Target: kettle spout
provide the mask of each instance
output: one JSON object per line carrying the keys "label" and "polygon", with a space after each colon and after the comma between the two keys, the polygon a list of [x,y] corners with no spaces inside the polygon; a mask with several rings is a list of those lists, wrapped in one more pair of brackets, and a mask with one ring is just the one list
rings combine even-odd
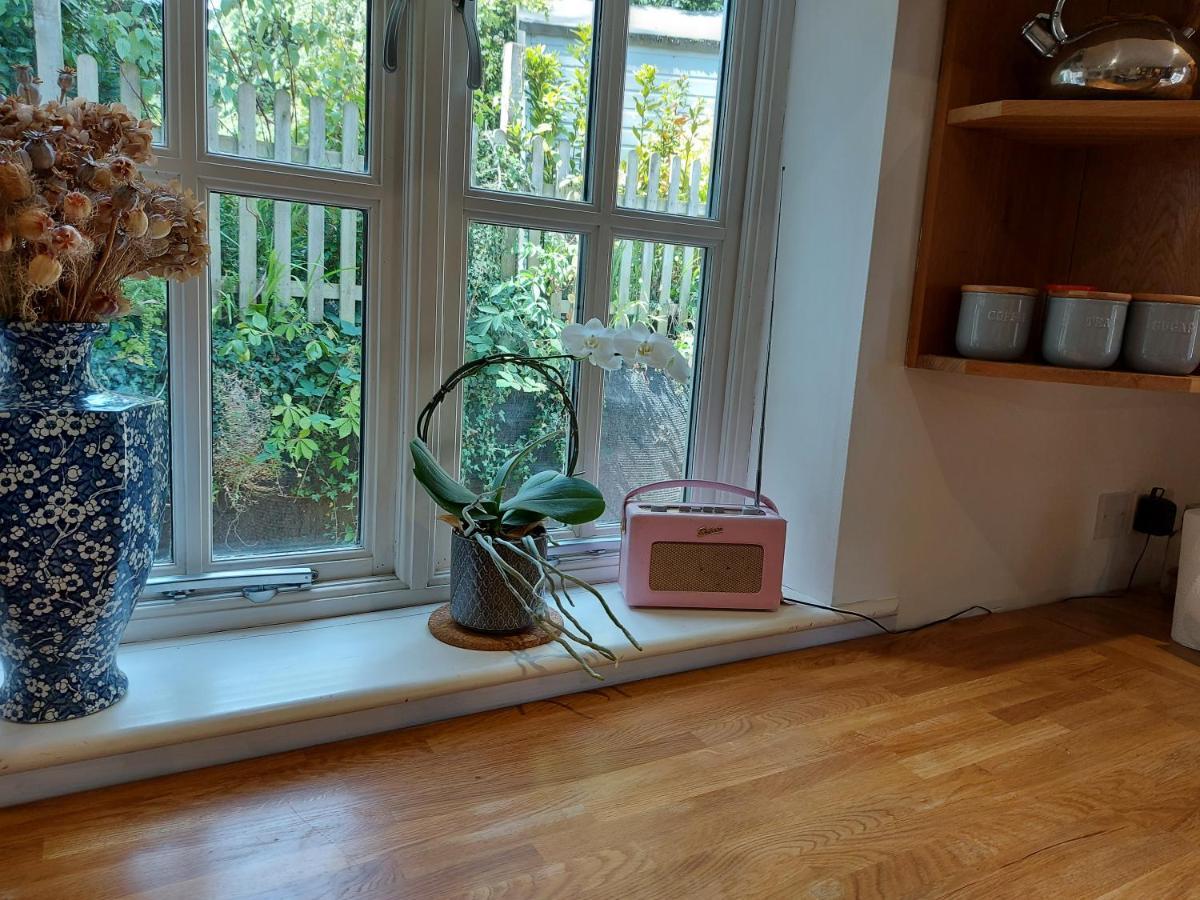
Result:
{"label": "kettle spout", "polygon": [[1045,58],[1051,58],[1056,55],[1061,44],[1055,35],[1051,25],[1052,17],[1048,14],[1044,13],[1038,15],[1032,20],[1026,23],[1022,31],[1023,36],[1039,55]]}

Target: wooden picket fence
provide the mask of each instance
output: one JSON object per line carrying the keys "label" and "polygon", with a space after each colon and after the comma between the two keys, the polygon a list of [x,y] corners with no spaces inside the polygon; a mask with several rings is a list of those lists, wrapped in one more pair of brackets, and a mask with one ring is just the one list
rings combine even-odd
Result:
{"label": "wooden picket fence", "polygon": [[[613,300],[616,308],[624,308],[633,298],[646,310],[654,299],[668,314],[675,314],[691,301],[698,280],[696,248],[662,245],[662,263],[657,285],[653,276],[655,244],[643,242],[640,253],[641,265],[635,268],[635,241],[623,240],[619,254]],[[623,208],[697,216],[702,213],[701,189],[702,169],[700,160],[692,160],[684,180],[684,161],[676,157],[663,158],[655,152],[646,161],[648,191],[639,196],[642,161],[635,148],[625,151],[624,182],[619,188]],[[510,123],[526,121],[524,94],[524,45],[510,41],[504,45],[499,129],[481,137],[498,142],[506,141]],[[552,172],[546,164],[546,147],[542,140],[534,140],[526,167],[534,195],[556,199],[580,199],[568,191],[572,144],[562,137],[555,144],[557,163]],[[506,229],[500,271],[509,278],[518,270],[518,260],[526,261],[541,243],[541,234],[532,231],[527,238],[532,246],[524,246],[525,237],[516,229]],[[677,292],[672,290],[678,259],[680,282]],[[557,312],[561,297],[551,298]]]}
{"label": "wooden picket fence", "polygon": [[[349,101],[333,107],[341,133],[340,150],[327,149],[331,104],[321,97],[307,98],[309,146],[292,145],[293,111],[289,93],[276,91],[273,109],[273,141],[258,140],[256,127],[257,95],[255,86],[246,82],[238,86],[235,134],[220,133],[220,117],[212,106],[206,111],[209,149],[236,156],[354,172],[362,171],[364,161],[358,150],[361,127],[359,108]],[[332,275],[325,270],[326,207],[307,204],[307,253],[304,267],[293,265],[279,292],[285,298],[304,298],[311,322],[324,319],[326,299],[337,299],[339,319],[355,322],[364,293],[357,281],[357,210],[341,209],[338,231],[338,267]],[[642,243],[639,266],[635,266],[635,241],[624,240],[616,262],[615,304],[619,309],[634,301],[645,309],[654,301],[669,314],[687,307],[696,289],[699,274],[695,248]],[[683,160],[652,155],[646,160],[648,191],[638,194],[642,161],[634,148],[625,153],[622,205],[627,208],[695,216],[701,214],[701,162],[692,160],[686,179]],[[240,308],[252,303],[260,287],[256,198],[238,198],[236,290]],[[526,166],[534,194],[551,199],[579,199],[569,195],[571,145],[564,137],[555,143],[557,165],[547,167],[546,148],[542,140],[534,140]],[[500,130],[474,137],[505,142],[510,121],[524,120],[524,45],[509,43],[504,48]],[[35,0],[35,36],[41,77],[62,65],[61,19],[53,14],[60,0]],[[506,278],[516,274],[520,266],[533,266],[542,243],[541,232],[507,228],[500,266]],[[293,245],[292,202],[275,200],[272,246],[276,259],[291,262]],[[138,114],[144,114],[140,74],[134,65],[122,63],[119,81],[120,101]],[[99,65],[88,53],[76,56],[78,94],[88,99],[99,100]],[[213,296],[223,288],[222,241],[213,240],[209,271]],[[209,222],[220,223],[220,196],[209,193]],[[654,278],[656,252],[662,254],[658,278]],[[564,303],[561,296],[550,299],[556,310]],[[679,286],[674,286],[678,264]]]}
{"label": "wooden picket fence", "polygon": [[[327,104],[323,98],[309,97],[309,144],[307,148],[292,146],[292,110],[290,95],[282,90],[275,92],[273,120],[274,144],[257,140],[255,126],[257,96],[254,85],[241,83],[237,95],[236,135],[230,136],[219,133],[219,116],[211,106],[207,114],[209,148],[247,158],[258,158],[354,172],[363,170],[363,157],[357,153],[361,118],[356,104],[347,101],[341,105],[341,152],[326,150]],[[306,298],[308,319],[314,323],[324,320],[326,298],[337,298],[339,319],[354,323],[362,296],[362,287],[357,282],[357,217],[362,214],[353,209],[341,209],[338,233],[338,267],[335,279],[329,279],[325,270],[325,206],[307,203],[307,264],[301,273],[294,264],[278,293],[286,298]],[[255,212],[255,198],[238,198],[238,245],[237,286],[239,307],[244,308],[252,302],[258,288],[259,262],[257,256],[259,220]],[[292,202],[278,199],[274,203],[273,249],[276,260],[292,262]],[[220,242],[213,240],[210,265],[213,292],[220,289],[222,266]],[[219,195],[209,194],[209,222],[220,222]]]}
{"label": "wooden picket fence", "polygon": [[[623,308],[634,298],[645,311],[656,299],[660,308],[673,315],[686,307],[692,298],[698,276],[696,250],[690,246],[661,245],[662,262],[657,284],[653,276],[656,244],[643,242],[640,251],[641,265],[635,268],[635,241],[622,240],[619,251],[613,300],[616,308]],[[692,160],[685,188],[682,161],[677,157],[663,159],[657,152],[647,159],[647,183],[651,188],[642,195],[638,190],[642,163],[637,150],[631,149],[626,152],[624,180],[621,190],[622,206],[629,209],[699,216],[702,210],[700,191],[702,172],[700,160]],[[568,191],[571,145],[564,139],[556,145],[557,164],[553,173],[547,172],[545,146],[541,140],[534,140],[527,167],[533,194],[553,199],[580,199]],[[512,277],[521,265],[530,266],[542,242],[541,232],[507,228],[502,246],[501,271],[505,277]],[[673,284],[677,259],[680,267],[678,288]],[[551,298],[555,312],[560,312],[561,297]],[[491,134],[492,140],[506,140],[503,130]],[[666,196],[660,191],[665,177]]]}
{"label": "wooden picket fence", "polygon": [[[293,122],[290,95],[279,90],[274,97],[274,143],[257,140],[255,127],[256,93],[253,84],[241,83],[237,95],[236,135],[219,133],[219,117],[212,106],[207,111],[209,149],[238,156],[361,172],[364,160],[358,152],[360,125],[359,107],[346,101],[340,108],[341,151],[326,149],[328,103],[322,98],[308,98],[309,147],[294,147],[291,140]],[[290,275],[278,289],[281,297],[306,299],[308,320],[318,323],[324,319],[326,299],[338,299],[338,318],[354,323],[364,294],[357,280],[357,210],[341,209],[338,233],[338,269],[331,279],[325,268],[325,206],[307,205],[307,256],[305,269],[290,265]],[[260,285],[258,247],[259,219],[255,212],[256,198],[238,198],[237,258],[237,296],[241,309],[253,302]],[[290,201],[274,201],[273,251],[277,260],[291,262],[293,233]],[[89,53],[76,55],[77,95],[93,101],[99,100],[99,64]],[[140,90],[141,76],[135,67],[125,62],[120,68],[119,101],[140,116],[145,112]],[[44,17],[34,17],[40,69],[43,59],[56,57],[61,67],[61,21],[56,40],[49,36],[55,23]],[[222,240],[211,241],[210,282],[214,297],[223,287]],[[208,194],[209,222],[220,223],[220,195]]]}

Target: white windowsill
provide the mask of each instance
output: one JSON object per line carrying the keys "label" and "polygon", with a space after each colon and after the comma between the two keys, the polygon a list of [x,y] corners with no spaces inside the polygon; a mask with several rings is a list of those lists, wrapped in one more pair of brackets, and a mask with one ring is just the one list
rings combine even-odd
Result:
{"label": "white windowsill", "polygon": [[[0,722],[0,807],[40,797],[340,739],[655,675],[845,639],[876,631],[869,623],[832,612],[788,605],[773,613],[682,610],[633,610],[626,607],[615,584],[601,587],[618,616],[645,647],[641,654],[629,647],[590,596],[576,595],[576,613],[600,643],[615,649],[623,662],[601,668],[605,683],[590,680],[556,644],[524,652],[475,652],[442,645],[427,632],[429,606],[123,646],[118,659],[131,682],[128,696],[113,708],[87,718],[44,726]],[[895,615],[894,601],[854,607],[877,617]],[[179,753],[181,745],[195,745],[197,754]]]}

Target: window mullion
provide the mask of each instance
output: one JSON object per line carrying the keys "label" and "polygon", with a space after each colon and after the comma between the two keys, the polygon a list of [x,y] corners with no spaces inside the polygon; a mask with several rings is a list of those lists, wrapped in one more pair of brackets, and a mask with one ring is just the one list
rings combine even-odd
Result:
{"label": "window mullion", "polygon": [[207,360],[207,340],[209,332],[207,274],[203,279],[193,280],[181,286],[178,293],[182,301],[177,316],[172,316],[173,338],[177,338],[180,352],[171,354],[179,363],[172,370],[172,377],[179,373],[173,393],[175,406],[175,447],[178,452],[177,507],[184,511],[182,527],[176,538],[177,556],[187,574],[197,574],[206,570],[211,550],[211,520],[209,430],[210,381]]}
{"label": "window mullion", "polygon": [[624,78],[629,10],[629,0],[600,0],[599,31],[593,68],[593,110],[590,130],[592,146],[588,157],[590,161],[592,202],[603,218],[615,209],[620,151]]}
{"label": "window mullion", "polygon": [[[579,472],[594,483],[598,478],[600,435],[603,398],[603,372],[597,366],[580,363],[577,368],[576,406],[579,422]],[[607,314],[613,236],[610,228],[600,227],[587,236],[581,255],[579,320],[584,322],[594,317],[606,322]],[[594,525],[590,523],[577,528],[578,537],[591,537],[594,533]]]}
{"label": "window mullion", "polygon": [[[208,393],[207,340],[208,336],[207,303],[208,267],[201,277],[175,286],[171,296],[177,302],[169,318],[170,338],[174,490],[176,567],[191,575],[203,571],[207,562],[209,470],[205,454]],[[178,40],[168,44],[167,60],[168,84],[174,108],[168,112],[168,126],[179,138],[177,162],[182,182],[203,198],[203,190],[197,178],[196,159],[200,138],[200,115],[205,106],[203,52],[204,44],[203,7],[178,4],[169,10],[166,22]]]}
{"label": "window mullion", "polygon": [[[469,183],[471,97],[461,76],[463,69],[450,4],[414,4],[409,11],[415,36],[411,94],[416,99],[413,122],[423,141],[404,185],[408,188],[406,225],[410,233],[414,267],[410,282],[419,364],[409,371],[412,416],[402,425],[407,438],[414,437],[415,414],[435,392],[445,376],[462,363],[464,351],[467,211],[463,200]],[[407,529],[413,540],[409,579],[415,585],[433,585],[438,572],[449,567],[450,534],[434,525],[437,508],[409,479],[412,518],[429,526]],[[457,391],[453,401],[442,404],[434,423],[430,449],[450,472],[458,471],[462,397]]]}
{"label": "window mullion", "polygon": [[[579,320],[598,319],[606,323],[608,319],[613,232],[608,222],[614,210],[618,177],[627,26],[629,11],[629,0],[601,0],[592,85],[593,106],[590,128],[592,146],[589,155],[592,206],[598,211],[598,226],[589,231],[581,257]],[[576,402],[580,425],[579,468],[584,475],[594,481],[598,478],[600,435],[603,401],[603,372],[592,365],[579,365]],[[596,526],[589,524],[577,529],[580,537],[594,536]]]}
{"label": "window mullion", "polygon": [[384,189],[381,180],[373,176],[332,170],[313,170],[256,160],[201,153],[195,163],[198,174],[209,180],[234,185],[256,184],[258,195],[301,201],[306,200],[327,205],[360,203],[380,196]]}
{"label": "window mullion", "polygon": [[577,231],[593,226],[598,218],[597,213],[589,207],[574,202],[496,193],[468,191],[463,201],[467,216],[472,219],[543,230],[566,230]]}

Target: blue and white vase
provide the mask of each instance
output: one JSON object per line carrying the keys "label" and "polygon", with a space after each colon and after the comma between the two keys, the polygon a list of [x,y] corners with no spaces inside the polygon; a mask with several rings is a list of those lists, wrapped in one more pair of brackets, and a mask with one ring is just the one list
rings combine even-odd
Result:
{"label": "blue and white vase", "polygon": [[107,392],[97,385],[90,372],[91,345],[108,325],[81,323],[8,323],[0,323],[0,659],[6,676],[0,691],[0,718],[27,723],[63,721],[96,713],[120,701],[127,691],[128,680],[116,665],[116,651],[152,564],[167,494],[168,450],[167,412],[163,401]]}

